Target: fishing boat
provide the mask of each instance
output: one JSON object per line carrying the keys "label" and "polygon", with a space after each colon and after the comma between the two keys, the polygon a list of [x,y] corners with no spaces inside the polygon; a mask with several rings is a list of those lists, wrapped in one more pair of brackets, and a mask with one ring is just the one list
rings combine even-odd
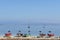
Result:
{"label": "fishing boat", "polygon": [[55,37],[54,36],[53,32],[52,34],[50,30],[48,34],[47,34],[49,38],[51,37]]}
{"label": "fishing boat", "polygon": [[10,29],[7,33],[6,32],[4,37],[11,37],[12,36],[12,32],[11,34]]}
{"label": "fishing boat", "polygon": [[17,32],[16,37],[23,37],[23,33],[22,35],[21,31],[18,31],[18,34]]}

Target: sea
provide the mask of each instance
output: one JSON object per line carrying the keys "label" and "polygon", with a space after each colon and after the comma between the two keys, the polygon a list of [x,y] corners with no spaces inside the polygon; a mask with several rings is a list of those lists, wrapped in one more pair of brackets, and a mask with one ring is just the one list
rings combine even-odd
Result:
{"label": "sea", "polygon": [[[38,36],[40,32],[38,31],[40,31],[45,34],[48,34],[50,30],[52,34],[53,32],[55,35],[56,36],[60,36],[60,24],[55,24],[49,23],[51,24],[47,23],[41,23],[35,24],[37,23],[33,24],[23,24],[17,23],[15,24],[0,24],[0,36],[4,36],[5,34],[6,33],[10,30],[13,36],[14,36],[19,32],[17,31],[21,31],[21,33],[26,34],[28,34],[28,31],[30,31],[30,34],[33,36]],[[29,27],[31,28],[28,28]]]}

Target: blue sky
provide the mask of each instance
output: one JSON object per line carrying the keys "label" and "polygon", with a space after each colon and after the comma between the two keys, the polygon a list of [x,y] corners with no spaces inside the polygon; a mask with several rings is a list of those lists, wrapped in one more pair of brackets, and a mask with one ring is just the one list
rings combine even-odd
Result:
{"label": "blue sky", "polygon": [[15,23],[15,21],[24,22],[35,22],[39,23],[37,22],[50,23],[60,23],[60,0],[0,0],[0,22],[9,22],[10,20],[10,22],[14,21]]}

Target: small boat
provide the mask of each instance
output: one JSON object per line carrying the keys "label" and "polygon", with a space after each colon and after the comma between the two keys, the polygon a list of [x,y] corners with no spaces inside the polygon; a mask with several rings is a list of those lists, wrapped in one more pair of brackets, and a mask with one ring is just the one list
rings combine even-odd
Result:
{"label": "small boat", "polygon": [[40,35],[39,33],[40,37],[43,37],[47,35],[41,32],[43,31],[39,31]]}
{"label": "small boat", "polygon": [[44,33],[40,34],[40,37],[42,37],[46,36],[46,34],[42,34]]}
{"label": "small boat", "polygon": [[12,35],[10,31],[8,31],[5,35],[5,37],[11,37]]}
{"label": "small boat", "polygon": [[53,34],[48,34],[48,37],[53,37],[55,35]]}
{"label": "small boat", "polygon": [[22,37],[24,35],[20,32],[22,31],[19,31],[16,36],[17,37]]}
{"label": "small boat", "polygon": [[50,30],[48,34],[47,33],[48,37],[53,37],[54,36],[53,32],[52,34]]}

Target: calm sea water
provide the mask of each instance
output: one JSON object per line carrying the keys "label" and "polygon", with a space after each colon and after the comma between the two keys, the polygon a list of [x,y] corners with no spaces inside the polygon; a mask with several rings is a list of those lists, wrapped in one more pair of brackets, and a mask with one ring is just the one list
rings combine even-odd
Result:
{"label": "calm sea water", "polygon": [[53,32],[56,36],[60,36],[60,25],[59,24],[0,24],[0,36],[5,34],[9,29],[13,35],[17,35],[16,34],[20,29],[21,33],[27,34],[25,33],[28,33],[29,28],[28,30],[28,25],[30,26],[30,34],[33,35],[38,35],[40,30],[41,31],[43,32],[41,33],[46,33],[47,35],[48,31],[52,31],[52,34]]}

